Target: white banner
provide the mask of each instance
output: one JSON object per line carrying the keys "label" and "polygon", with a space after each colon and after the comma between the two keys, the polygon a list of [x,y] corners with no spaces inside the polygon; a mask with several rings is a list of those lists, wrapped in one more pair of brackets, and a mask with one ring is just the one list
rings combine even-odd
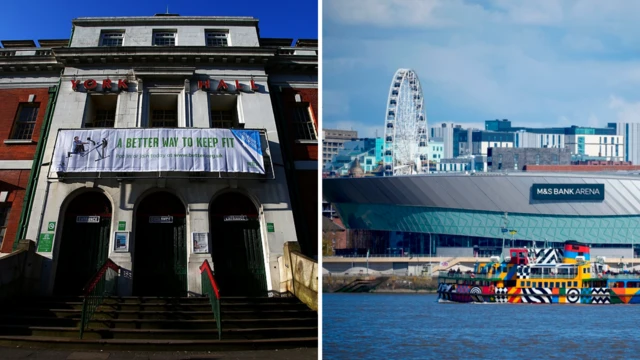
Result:
{"label": "white banner", "polygon": [[174,129],[158,128],[156,129],[83,129],[59,131],[53,157],[53,172],[141,172],[164,171],[204,172],[240,172],[265,174],[259,130],[213,129]]}

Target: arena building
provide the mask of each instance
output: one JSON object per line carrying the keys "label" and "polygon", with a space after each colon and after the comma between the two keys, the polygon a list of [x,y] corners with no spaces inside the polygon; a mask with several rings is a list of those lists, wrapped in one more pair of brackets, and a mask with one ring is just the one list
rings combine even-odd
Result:
{"label": "arena building", "polygon": [[477,174],[454,174],[368,178],[323,178],[323,197],[335,206],[345,225],[352,233],[347,249],[336,251],[336,255],[363,256],[413,256],[466,257],[500,255],[503,248],[549,245],[560,248],[566,240],[577,240],[589,244],[594,255],[631,258],[638,250],[640,219],[640,178],[636,175],[604,174],[535,173]]}

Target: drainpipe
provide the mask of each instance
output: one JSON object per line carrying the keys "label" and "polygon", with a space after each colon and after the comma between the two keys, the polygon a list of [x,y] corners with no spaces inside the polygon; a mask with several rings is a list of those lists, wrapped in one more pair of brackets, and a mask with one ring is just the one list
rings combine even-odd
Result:
{"label": "drainpipe", "polygon": [[49,87],[49,99],[45,113],[44,119],[41,128],[41,135],[39,140],[37,146],[27,186],[19,223],[18,228],[13,246],[13,251],[17,250],[20,239],[24,239],[26,235],[28,222],[32,210],[36,187],[41,168],[44,151],[49,134],[51,122],[58,94],[58,90],[61,84],[62,72],[61,72],[59,82],[57,86]]}

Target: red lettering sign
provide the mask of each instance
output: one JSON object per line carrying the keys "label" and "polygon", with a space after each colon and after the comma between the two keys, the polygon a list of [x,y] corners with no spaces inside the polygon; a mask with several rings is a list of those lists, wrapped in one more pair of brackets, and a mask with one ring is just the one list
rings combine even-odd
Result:
{"label": "red lettering sign", "polygon": [[259,88],[255,83],[253,79],[251,79],[250,83],[251,89],[252,91],[256,91],[260,89]]}
{"label": "red lettering sign", "polygon": [[228,90],[228,87],[226,83],[221,79],[218,84],[217,89],[217,91],[223,90],[226,91]]}
{"label": "red lettering sign", "polygon": [[78,80],[71,80],[72,86],[72,90],[77,91],[77,85],[81,82]]}
{"label": "red lettering sign", "polygon": [[102,90],[105,91],[108,89],[111,90],[112,86],[112,81],[109,79],[104,79],[102,83]]}
{"label": "red lettering sign", "polygon": [[128,89],[128,87],[126,81],[127,80],[119,79],[118,82],[118,89],[125,90],[123,89]]}
{"label": "red lettering sign", "polygon": [[210,88],[210,80],[205,80],[207,81],[198,81],[198,88],[204,90],[209,90]]}
{"label": "red lettering sign", "polygon": [[89,80],[85,80],[83,84],[86,90],[93,90],[97,88],[97,82],[93,79],[87,79]]}

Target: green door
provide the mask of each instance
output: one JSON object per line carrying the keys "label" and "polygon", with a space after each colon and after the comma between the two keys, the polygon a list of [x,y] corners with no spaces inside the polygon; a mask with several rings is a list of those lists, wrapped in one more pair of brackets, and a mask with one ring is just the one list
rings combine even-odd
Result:
{"label": "green door", "polygon": [[224,222],[220,217],[212,225],[212,229],[214,248],[213,254],[215,276],[223,296],[256,296],[265,295],[267,290],[262,243],[260,233],[259,221],[255,219],[243,221]]}
{"label": "green door", "polygon": [[137,217],[135,241],[135,256],[133,268],[134,288],[135,294],[139,296],[187,296],[187,259],[185,217],[173,217],[171,223],[151,223],[148,216]]}
{"label": "green door", "polygon": [[101,216],[98,223],[87,223],[77,222],[77,215],[73,214],[65,218],[59,253],[54,293],[58,296],[71,296],[80,295],[84,286],[106,261],[108,256],[109,237],[111,221],[111,217]]}

